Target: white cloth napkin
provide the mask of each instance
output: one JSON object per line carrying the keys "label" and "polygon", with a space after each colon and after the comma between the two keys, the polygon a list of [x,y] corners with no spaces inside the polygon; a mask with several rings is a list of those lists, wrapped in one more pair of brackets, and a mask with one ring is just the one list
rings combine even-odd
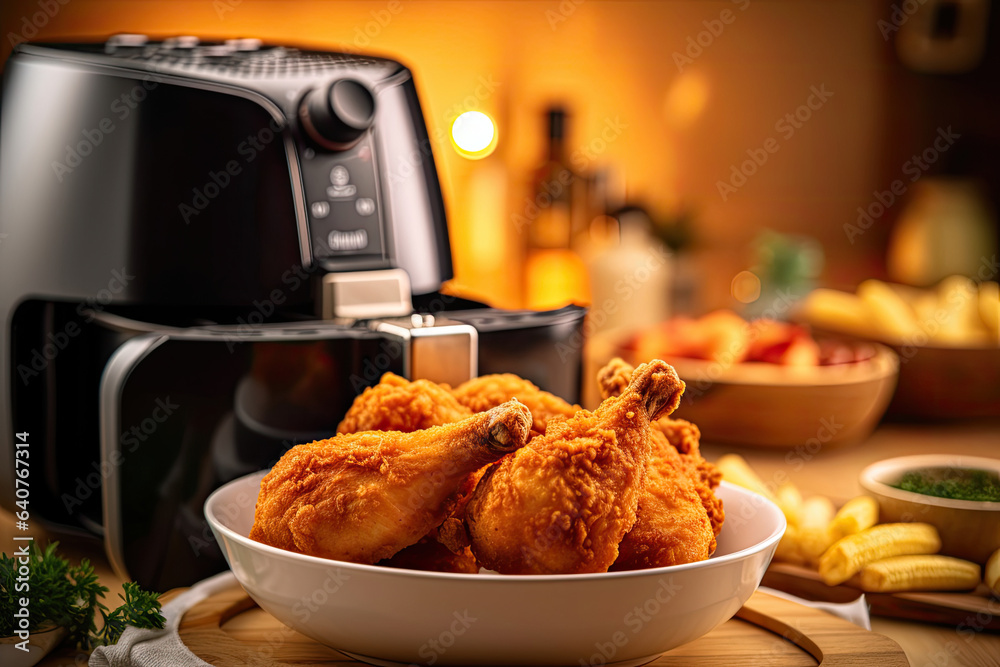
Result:
{"label": "white cloth napkin", "polygon": [[162,613],[166,620],[163,629],[157,630],[128,627],[116,644],[96,648],[89,659],[90,667],[212,667],[200,659],[183,644],[178,633],[179,624],[187,610],[215,593],[237,585],[235,576],[228,570],[200,582],[163,606]]}
{"label": "white cloth napkin", "polygon": [[810,601],[785,592],[767,587],[761,586],[759,590],[770,595],[782,598],[806,606],[822,610],[844,619],[866,630],[871,630],[869,610],[865,596],[861,595],[854,601],[847,603],[837,603]]}

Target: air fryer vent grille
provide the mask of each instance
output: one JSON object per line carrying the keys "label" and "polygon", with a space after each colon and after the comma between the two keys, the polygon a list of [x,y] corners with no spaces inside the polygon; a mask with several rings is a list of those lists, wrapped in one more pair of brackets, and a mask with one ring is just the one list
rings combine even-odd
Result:
{"label": "air fryer vent grille", "polygon": [[379,61],[368,57],[337,53],[307,52],[282,47],[268,48],[251,52],[229,52],[214,46],[201,46],[191,49],[165,48],[159,45],[141,49],[119,49],[109,55],[142,64],[153,69],[209,73],[235,77],[258,78],[277,78],[319,74],[340,69],[380,65]]}

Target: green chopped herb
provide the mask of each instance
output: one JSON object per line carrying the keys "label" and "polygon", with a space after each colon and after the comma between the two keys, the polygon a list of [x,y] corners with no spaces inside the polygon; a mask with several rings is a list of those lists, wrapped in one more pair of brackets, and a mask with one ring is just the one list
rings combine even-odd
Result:
{"label": "green chopped herb", "polygon": [[[20,560],[23,556],[0,554],[0,636],[14,635],[14,613],[20,606],[20,597],[28,598],[29,622],[28,631],[33,632],[50,624],[68,629],[70,642],[82,649],[91,650],[96,646],[116,643],[127,624],[142,628],[162,628],[165,620],[161,613],[157,594],[144,591],[137,584],[130,582],[124,584],[123,604],[111,613],[101,601],[108,589],[100,584],[91,563],[84,558],[76,567],[56,553],[57,542],[51,543],[42,551],[31,541],[27,555],[29,574],[19,579],[19,568],[25,565]],[[94,616],[99,612],[104,620],[104,626],[98,632]]]}
{"label": "green chopped herb", "polygon": [[994,472],[978,469],[954,468],[929,468],[905,473],[898,484],[893,485],[897,488],[925,495],[960,500],[1000,502],[1000,477]]}

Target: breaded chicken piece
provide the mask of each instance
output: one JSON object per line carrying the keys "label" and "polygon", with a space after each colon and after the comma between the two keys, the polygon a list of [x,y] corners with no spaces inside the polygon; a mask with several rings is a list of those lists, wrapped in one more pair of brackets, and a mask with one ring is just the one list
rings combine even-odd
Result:
{"label": "breaded chicken piece", "polygon": [[[721,477],[716,468],[701,457],[699,446],[700,431],[688,421],[663,418],[651,423],[650,435],[653,447],[649,465],[647,483],[638,507],[636,524],[621,542],[619,557],[611,569],[624,570],[664,566],[704,560],[714,552],[724,516],[721,502],[713,492]],[[633,375],[632,366],[620,359],[614,359],[598,373],[598,382],[605,397],[618,395]]]}
{"label": "breaded chicken piece", "polygon": [[[711,522],[713,531],[716,536],[720,533],[724,519],[723,501],[715,495],[714,491],[719,485],[722,479],[722,474],[715,465],[702,457],[699,446],[700,432],[696,425],[685,420],[665,418],[656,421],[651,424],[652,431],[661,433],[669,444],[677,450],[681,465],[692,481]],[[653,465],[657,464],[660,457],[654,453]]]}
{"label": "breaded chicken piece", "polygon": [[337,429],[337,433],[354,433],[364,431],[393,431],[410,432],[459,421],[471,415],[472,411],[460,404],[450,392],[448,386],[421,379],[412,382],[389,372],[384,374],[377,385],[366,388],[355,400]]}
{"label": "breaded chicken piece", "polygon": [[372,431],[338,435],[333,438],[297,446],[287,451],[262,481],[250,538],[272,546],[319,557],[369,564],[382,560],[417,542],[445,520],[448,503],[471,473],[526,444],[532,420],[527,409],[515,399],[484,413],[476,414],[463,421],[409,433]]}
{"label": "breaded chicken piece", "polygon": [[637,507],[645,482],[651,449],[649,421],[676,408],[684,387],[671,366],[657,360],[638,368],[621,396],[607,399],[593,412],[582,410],[571,417],[554,417],[548,422],[545,434],[532,438],[528,445],[490,467],[479,483],[467,508],[467,520],[473,553],[483,566],[507,574],[538,574],[606,572],[618,556],[618,544],[635,523]]}
{"label": "breaded chicken piece", "polygon": [[650,431],[653,452],[650,458],[646,483],[639,501],[636,523],[619,544],[619,556],[610,569],[614,571],[641,569],[701,561],[710,557],[717,545],[711,522],[695,485],[690,478],[679,453],[655,426]]}
{"label": "breaded chicken piece", "polygon": [[481,412],[514,398],[525,404],[533,415],[533,431],[544,434],[548,420],[554,416],[572,416],[582,408],[570,404],[558,396],[542,390],[531,382],[513,374],[500,374],[486,375],[471,379],[453,389],[452,393],[459,402],[474,412]]}

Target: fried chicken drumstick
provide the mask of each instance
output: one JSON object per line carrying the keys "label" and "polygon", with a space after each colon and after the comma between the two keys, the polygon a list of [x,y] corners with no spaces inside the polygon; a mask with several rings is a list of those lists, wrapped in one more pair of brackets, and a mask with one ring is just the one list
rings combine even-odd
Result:
{"label": "fried chicken drumstick", "polygon": [[[370,430],[410,432],[460,421],[472,415],[472,411],[457,401],[448,386],[422,379],[411,381],[387,371],[377,385],[365,389],[355,400],[338,427],[338,433],[353,433]],[[485,467],[470,473],[446,502],[444,523],[430,530],[425,539],[404,549],[380,564],[411,569],[473,573],[479,569],[468,547],[468,538],[464,525],[464,510],[467,502],[484,471]]]}
{"label": "fried chicken drumstick", "polygon": [[634,523],[650,455],[650,420],[677,407],[684,385],[670,366],[659,360],[638,367],[621,396],[607,399],[593,413],[582,409],[570,418],[557,417],[549,421],[544,435],[536,436],[527,445],[488,469],[467,506],[467,521],[474,554],[483,566],[506,574],[532,574],[606,572],[618,556],[618,545]]}
{"label": "fried chicken drumstick", "polygon": [[[702,458],[699,451],[699,430],[688,421],[663,418],[651,423],[650,435],[652,447],[646,484],[640,498],[635,525],[622,540],[618,557],[611,570],[626,570],[673,565],[707,559],[716,549],[716,536],[721,528],[724,514],[721,503],[714,494],[720,475],[713,465]],[[633,376],[633,367],[620,359],[614,359],[599,372],[598,379],[603,397],[618,396]]]}
{"label": "fried chicken drumstick", "polygon": [[262,480],[250,537],[265,544],[314,556],[370,564],[389,557],[419,540],[445,519],[449,497],[456,493],[469,474],[526,444],[532,419],[525,406],[513,400],[484,413],[477,414],[459,422],[408,433],[371,431],[340,436],[291,448]]}

